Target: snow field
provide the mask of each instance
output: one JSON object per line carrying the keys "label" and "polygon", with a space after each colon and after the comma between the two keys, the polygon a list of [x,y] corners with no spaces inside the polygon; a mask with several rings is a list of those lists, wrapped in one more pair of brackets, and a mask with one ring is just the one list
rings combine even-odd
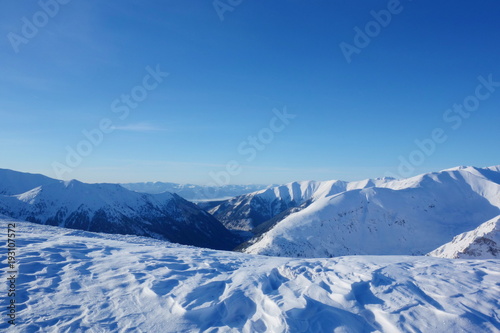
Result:
{"label": "snow field", "polygon": [[[18,283],[18,326],[8,328],[8,332],[336,332],[498,332],[500,328],[500,260],[455,260],[425,257],[389,256],[357,256],[307,260],[269,257],[188,247],[141,237],[100,234],[18,222],[18,259],[20,263],[20,277]],[[0,294],[6,295],[6,284],[0,284]],[[0,329],[8,327],[3,320]],[[0,237],[5,237],[4,228]]]}

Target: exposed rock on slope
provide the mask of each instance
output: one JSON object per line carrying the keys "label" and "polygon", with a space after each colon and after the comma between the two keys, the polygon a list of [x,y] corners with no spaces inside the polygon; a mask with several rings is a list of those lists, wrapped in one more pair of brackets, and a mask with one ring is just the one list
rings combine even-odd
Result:
{"label": "exposed rock on slope", "polygon": [[[39,178],[43,184],[23,193],[12,194],[12,186],[8,186],[10,195],[0,195],[0,213],[16,218],[38,223],[90,231],[147,236],[185,244],[218,249],[231,249],[239,243],[230,232],[215,218],[198,207],[175,194],[167,193],[154,195],[132,192],[118,185],[110,184],[87,184],[74,180],[68,182]],[[21,172],[15,175],[23,185],[28,183]],[[3,176],[7,173],[0,173],[0,188],[5,188],[5,183]],[[17,189],[25,190],[25,185]],[[11,177],[13,172],[7,172]],[[37,181],[30,184],[37,185]]]}
{"label": "exposed rock on slope", "polygon": [[457,236],[450,242],[429,253],[430,256],[445,258],[483,259],[488,259],[492,258],[496,259],[500,259],[500,216],[498,216],[482,224],[477,228],[471,231],[463,233]]}

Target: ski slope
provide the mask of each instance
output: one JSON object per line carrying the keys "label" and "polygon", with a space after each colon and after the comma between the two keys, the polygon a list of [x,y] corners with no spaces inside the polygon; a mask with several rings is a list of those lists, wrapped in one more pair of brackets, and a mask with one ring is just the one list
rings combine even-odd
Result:
{"label": "ski slope", "polygon": [[[143,237],[92,233],[17,221],[16,228],[20,276],[17,282],[17,325],[11,328],[2,319],[0,330],[6,332],[287,332],[498,332],[500,328],[500,260],[457,260],[426,257],[388,256],[359,256],[328,259],[300,259],[269,257],[188,247]],[[2,218],[1,238],[6,240],[7,218]],[[7,283],[1,283],[0,295],[6,295]],[[6,267],[6,258],[2,252],[2,265]]]}

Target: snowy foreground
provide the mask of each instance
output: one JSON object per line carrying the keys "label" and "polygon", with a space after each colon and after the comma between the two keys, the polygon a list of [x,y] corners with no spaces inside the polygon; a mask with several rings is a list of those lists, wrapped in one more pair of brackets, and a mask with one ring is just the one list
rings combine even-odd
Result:
{"label": "snowy foreground", "polygon": [[[424,257],[392,256],[356,256],[327,259],[301,259],[277,258],[210,250],[172,244],[141,237],[99,234],[39,225],[17,221],[16,236],[20,275],[17,284],[17,324],[15,328],[7,325],[6,312],[2,311],[1,331],[20,332],[299,332],[500,332],[500,260],[459,260]],[[1,239],[6,239],[7,222],[2,219]],[[7,296],[7,284],[2,282],[0,293]],[[6,267],[5,257],[2,253],[2,266]]]}

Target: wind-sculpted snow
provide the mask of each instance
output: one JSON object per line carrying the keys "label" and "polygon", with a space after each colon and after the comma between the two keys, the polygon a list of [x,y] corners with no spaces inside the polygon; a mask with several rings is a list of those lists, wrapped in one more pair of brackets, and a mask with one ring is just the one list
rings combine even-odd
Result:
{"label": "wind-sculpted snow", "polygon": [[[455,260],[426,257],[342,257],[331,259],[307,259],[275,258],[194,248],[139,237],[102,234],[17,222],[17,241],[20,276],[17,287],[17,326],[12,328],[2,320],[0,330],[8,332],[391,332],[496,332],[500,330],[499,303],[500,260]],[[0,293],[6,294],[7,284],[1,283]],[[2,227],[0,237],[5,238],[6,229]]]}

